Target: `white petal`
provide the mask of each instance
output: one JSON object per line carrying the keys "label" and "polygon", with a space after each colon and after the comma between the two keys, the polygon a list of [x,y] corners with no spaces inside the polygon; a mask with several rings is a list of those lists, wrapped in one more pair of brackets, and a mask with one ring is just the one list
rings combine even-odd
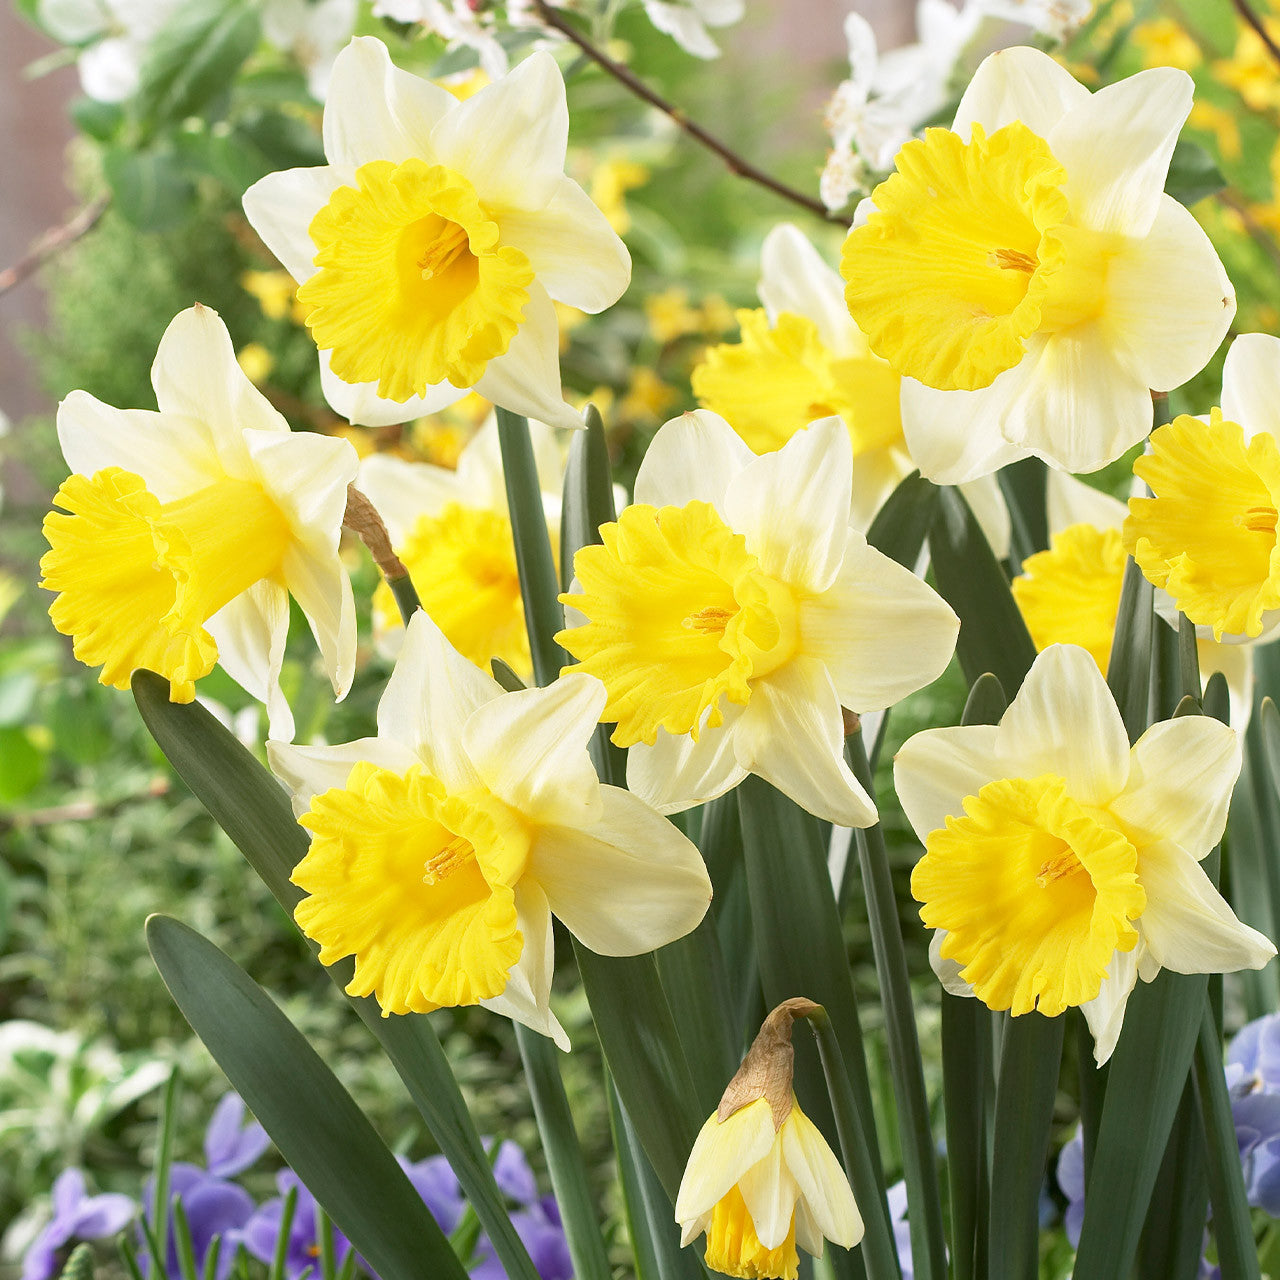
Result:
{"label": "white petal", "polygon": [[684,1223],[710,1212],[714,1206],[737,1182],[746,1171],[765,1157],[774,1143],[775,1135],[771,1109],[766,1100],[759,1099],[734,1113],[722,1124],[714,1112],[702,1127],[691,1151],[676,1199],[675,1216],[677,1222]]}
{"label": "white petal", "polygon": [[922,580],[866,543],[862,535],[850,530],[839,574],[827,591],[802,601],[799,610],[800,651],[825,663],[842,705],[858,713],[882,710],[939,677],[953,654],[960,623],[951,608]]}
{"label": "white petal", "polygon": [[507,985],[499,996],[480,1001],[482,1007],[518,1022],[552,1039],[560,1050],[567,1052],[572,1048],[567,1034],[549,1006],[554,964],[554,939],[551,915],[545,895],[535,882],[523,877],[516,885],[515,896],[519,927],[524,941],[521,956],[508,975]]}
{"label": "white petal", "polygon": [[1147,907],[1141,918],[1143,933],[1152,956],[1161,966],[1183,973],[1214,973],[1261,968],[1277,953],[1274,945],[1259,932],[1240,922],[1193,856],[1170,841],[1141,849],[1138,875],[1148,894]]}
{"label": "white petal", "polygon": [[777,225],[767,235],[761,248],[761,275],[758,291],[772,326],[780,313],[786,312],[813,320],[824,345],[835,354],[842,356],[851,354],[859,336],[844,299],[844,283],[838,272],[827,263],[809,239],[794,224]]}
{"label": "white petal", "polygon": [[1241,425],[1248,439],[1261,430],[1280,437],[1280,339],[1269,334],[1249,333],[1236,337],[1228,350],[1223,368],[1221,406],[1224,417]]}
{"label": "white petal", "polygon": [[1127,1001],[1138,979],[1138,966],[1145,953],[1145,946],[1140,940],[1134,950],[1127,952],[1116,951],[1111,959],[1098,996],[1080,1006],[1094,1040],[1094,1055],[1097,1066],[1105,1065],[1113,1053],[1121,1032]]}
{"label": "white petal", "polygon": [[843,752],[843,720],[839,700],[826,667],[817,660],[799,656],[752,685],[750,701],[734,729],[734,747],[739,765],[769,782],[816,817],[845,826],[865,828],[877,822],[876,806],[845,763]]}
{"label": "white petal", "polygon": [[695,410],[665,423],[654,436],[637,472],[634,488],[634,501],[638,504],[681,507],[694,500],[712,503],[724,517],[726,491],[731,481],[754,460],[755,456],[742,439],[722,417],[708,410]]}
{"label": "white petal", "polygon": [[295,730],[291,709],[279,685],[289,621],[288,592],[276,583],[262,580],[231,600],[206,621],[206,628],[218,646],[218,662],[237,683],[267,708],[270,736],[282,740],[292,739]]}
{"label": "white petal", "polygon": [[928,954],[931,968],[946,992],[954,996],[965,998],[975,998],[975,993],[971,985],[960,976],[964,967],[960,962],[942,956],[942,947],[948,932],[942,929],[935,929],[931,937]]}
{"label": "white petal", "polygon": [[995,472],[1008,463],[1026,456],[1026,450],[1008,442],[1000,432],[1000,424],[1021,387],[1021,365],[1001,373],[989,387],[976,391],[944,391],[928,387],[908,377],[902,378],[900,402],[904,437],[912,461],[926,478],[938,484],[962,484]]}
{"label": "white petal", "polygon": [[1020,762],[1017,776],[1031,778],[1047,772],[1062,777],[1072,798],[1085,805],[1106,805],[1123,790],[1130,770],[1129,741],[1118,708],[1101,672],[1087,651],[1077,646],[1054,644],[1039,654],[999,725],[998,749],[1003,759]]}
{"label": "white petal", "polygon": [[904,447],[895,446],[870,450],[854,456],[852,466],[849,523],[855,529],[864,533],[869,529],[876,515],[897,486],[915,467]]}
{"label": "white petal", "polygon": [[83,51],[77,60],[77,68],[83,90],[88,97],[101,102],[122,102],[134,96],[138,89],[140,80],[140,69],[145,47],[129,36],[105,38]]}
{"label": "white petal", "polygon": [[603,214],[576,182],[562,175],[548,204],[535,210],[501,209],[494,212],[501,229],[502,243],[512,245],[527,255],[539,282],[553,299],[593,314],[615,303],[626,289],[631,277],[631,260],[628,251]]}
{"label": "white petal", "polygon": [[1112,529],[1119,530],[1127,514],[1127,504],[1062,471],[1050,469],[1047,476],[1047,515],[1050,534],[1055,534],[1072,525],[1084,523],[1101,530]]}
{"label": "white petal", "polygon": [[1012,534],[1011,519],[1007,505],[995,474],[969,481],[958,486],[991,549],[998,559],[1005,559],[1009,554]]}
{"label": "white petal", "polygon": [[468,389],[460,389],[447,382],[429,386],[422,396],[414,396],[402,402],[393,401],[376,395],[377,382],[348,383],[333,373],[331,366],[331,351],[319,351],[321,385],[326,401],[335,412],[355,425],[378,427],[394,425],[430,415],[454,403],[468,393]]}
{"label": "white petal", "polygon": [[296,544],[286,552],[282,572],[289,589],[305,615],[318,647],[335,696],[339,700],[346,696],[354,676],[357,639],[357,627],[352,588],[344,567],[336,556],[316,555],[309,549]]}
{"label": "white petal", "polygon": [[1008,776],[1008,766],[999,754],[997,725],[973,725],[927,729],[914,735],[899,749],[894,760],[895,789],[902,807],[918,838],[924,842],[931,832],[944,828],[947,816],[962,817],[964,797],[974,796],[988,783]]}
{"label": "white petal", "polygon": [[202,421],[143,410],[123,410],[108,406],[81,390],[75,390],[58,406],[57,431],[62,452],[71,471],[88,477],[101,469],[114,466],[138,473],[161,502],[168,502],[214,483],[223,474],[213,433]]}
{"label": "white petal", "polygon": [[1158,723],[1145,731],[1132,749],[1129,778],[1125,788],[1107,807],[1128,826],[1137,829],[1144,841],[1172,840],[1200,860],[1222,839],[1231,794],[1241,769],[1241,749],[1237,732],[1210,717],[1194,715]]}
{"label": "white petal", "polygon": [[976,121],[989,133],[1015,120],[1020,120],[1036,134],[1044,138],[1067,112],[1088,102],[1090,92],[1048,55],[1028,47],[1013,47],[994,52],[981,63],[961,98],[952,128],[968,141],[972,123]]}
{"label": "white petal", "polygon": [[1150,234],[1127,244],[1110,262],[1101,324],[1123,363],[1146,385],[1157,390],[1170,390],[1191,378],[1205,366],[1227,333],[1236,309],[1235,292],[1210,240],[1188,210],[1171,197],[1162,196]]}
{"label": "white petal", "polygon": [[284,436],[290,431],[283,417],[271,406],[239,367],[227,328],[213,309],[198,305],[177,314],[162,336],[150,374],[160,412],[183,415],[207,424],[225,467],[237,476],[244,457],[243,431],[250,429]]}
{"label": "white petal", "polygon": [[574,429],[583,427],[582,415],[563,400],[559,364],[559,329],[554,307],[545,290],[536,281],[529,289],[530,299],[524,310],[524,318],[507,352],[491,361],[474,389],[486,399],[511,411],[556,427]]}
{"label": "white petal", "polygon": [[569,672],[546,687],[508,693],[479,707],[468,719],[462,733],[463,746],[484,785],[533,824],[563,827],[587,827],[599,820],[602,812],[601,785],[586,748],[608,698],[603,684],[592,675]]}
{"label": "white petal", "polygon": [[1194,83],[1186,72],[1170,66],[1146,69],[1102,88],[1066,113],[1047,136],[1051,151],[1068,172],[1065,190],[1075,220],[1088,228],[1131,236],[1145,235],[1156,218],[1173,149],[1192,105]]}
{"label": "white petal", "polygon": [[627,783],[629,789],[662,815],[682,811],[722,795],[740,783],[748,771],[738,764],[734,754],[732,727],[743,709],[732,703],[724,712],[724,723],[716,728],[703,728],[696,743],[689,734],[673,735],[660,728],[654,744],[637,743],[628,750]]}
{"label": "white petal", "polygon": [[821,1234],[843,1248],[850,1248],[863,1237],[863,1225],[847,1175],[821,1133],[796,1105],[780,1133],[785,1162],[795,1180],[807,1209]]}
{"label": "white petal", "polygon": [[1113,347],[1110,331],[1100,322],[1087,322],[1048,336],[1033,338],[1020,365],[999,377],[1018,374],[1015,392],[1002,415],[999,428],[1016,447],[1059,468],[1074,472],[1091,472],[1118,457],[1150,431],[1152,422],[1150,391],[1146,380],[1134,374],[1121,352]]}
{"label": "white petal", "polygon": [[627,956],[649,952],[688,934],[699,925],[711,903],[712,887],[697,848],[671,823],[624,789],[604,786],[598,789],[604,806],[600,819],[589,826],[548,826],[537,832],[528,872],[544,888],[553,912],[579,941],[600,955]]}
{"label": "white petal", "polygon": [[[507,499],[500,440],[495,413],[490,413],[476,433],[460,452],[455,473],[459,489],[459,502],[507,513]],[[562,445],[562,437],[546,424],[536,419],[528,419],[528,427],[544,508],[550,517],[553,506],[557,520],[568,453]]]}
{"label": "white petal", "polygon": [[436,163],[431,144],[432,131],[446,115],[457,108],[457,100],[447,90],[393,66],[385,44],[373,37],[356,37],[338,55],[334,63],[323,118],[324,152],[331,165],[356,166],[379,159],[399,163],[414,156]]}
{"label": "white petal", "polygon": [[272,770],[291,792],[295,815],[299,816],[310,808],[314,796],[330,789],[345,787],[352,769],[358,763],[367,762],[403,775],[418,762],[417,757],[405,747],[386,738],[369,737],[333,746],[305,746],[271,740],[266,743],[268,759]]}
{"label": "white petal", "polygon": [[315,272],[314,255],[317,248],[307,231],[314,216],[328,201],[336,189],[352,180],[351,175],[329,166],[288,169],[267,175],[248,188],[243,198],[243,207],[248,220],[267,247],[300,285]]}
{"label": "white petal", "polygon": [[1237,733],[1244,734],[1252,715],[1254,650],[1254,645],[1215,643],[1211,638],[1198,638],[1197,645],[1199,665],[1202,681],[1205,685],[1212,674],[1222,672],[1228,684],[1230,724]]}
{"label": "white petal", "polygon": [[378,706],[378,736],[394,740],[413,751],[431,772],[453,791],[479,784],[479,777],[462,745],[463,729],[471,715],[480,707],[503,694],[502,686],[456,652],[424,610],[418,610],[409,622],[400,654]]}
{"label": "white petal", "polygon": [[781,1133],[763,1160],[754,1165],[741,1176],[738,1185],[760,1243],[767,1249],[779,1248],[790,1232],[799,1189],[795,1180],[784,1163]]}
{"label": "white petal", "polygon": [[852,482],[852,452],[847,430],[840,418],[830,416],[794,433],[780,449],[751,461],[728,485],[725,496],[725,514],[734,530],[745,535],[747,548],[758,557],[765,573],[788,584],[813,592],[826,591],[838,574],[845,551]]}
{"label": "white petal", "polygon": [[463,501],[456,472],[426,463],[413,462],[383,452],[361,459],[356,484],[377,510],[387,528],[393,545],[400,549],[420,518],[440,513],[449,503]]}
{"label": "white petal", "polygon": [[646,14],[657,29],[672,37],[688,54],[704,59],[712,59],[719,56],[719,49],[696,12],[685,3],[670,3],[665,0],[643,0]]}
{"label": "white petal", "polygon": [[553,57],[545,50],[535,51],[507,75],[456,106],[433,129],[430,141],[440,162],[462,173],[474,186],[483,204],[533,210],[544,208],[552,199],[563,178],[567,146],[568,116],[563,77]]}

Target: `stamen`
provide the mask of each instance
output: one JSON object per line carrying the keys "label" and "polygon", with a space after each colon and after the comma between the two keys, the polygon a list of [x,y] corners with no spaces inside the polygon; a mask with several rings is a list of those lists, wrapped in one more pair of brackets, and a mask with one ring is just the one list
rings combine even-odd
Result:
{"label": "stamen", "polygon": [[1036,259],[1029,255],[1020,251],[1005,249],[996,249],[990,255],[992,264],[1002,270],[1018,270],[1032,275],[1038,266]]}
{"label": "stamen", "polygon": [[729,620],[734,616],[734,612],[717,606],[710,606],[684,618],[682,623],[683,627],[706,634],[723,633]]}
{"label": "stamen", "polygon": [[426,869],[422,878],[425,884],[434,885],[447,878],[475,858],[475,850],[472,844],[461,836],[455,836],[442,850],[427,861]]}
{"label": "stamen", "polygon": [[422,279],[428,281],[447,270],[469,245],[468,235],[464,228],[455,223],[446,222],[444,230],[428,247],[418,262]]}
{"label": "stamen", "polygon": [[1042,864],[1035,879],[1037,887],[1044,888],[1058,880],[1082,870],[1082,865],[1072,850],[1067,849],[1056,858],[1048,859]]}
{"label": "stamen", "polygon": [[1278,513],[1276,508],[1268,506],[1258,506],[1247,509],[1243,518],[1243,525],[1249,531],[1275,534],[1277,526]]}

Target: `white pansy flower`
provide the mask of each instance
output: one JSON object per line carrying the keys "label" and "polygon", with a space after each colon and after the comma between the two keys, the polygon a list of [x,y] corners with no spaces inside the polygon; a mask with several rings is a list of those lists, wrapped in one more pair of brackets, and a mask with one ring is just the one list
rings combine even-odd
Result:
{"label": "white pansy flower", "polygon": [[104,102],[120,102],[132,97],[138,90],[142,65],[150,42],[180,7],[179,0],[39,0],[35,14],[42,27],[54,38],[69,44],[87,45],[76,59],[82,89],[88,97]]}
{"label": "white pansy flower", "polygon": [[744,0],[642,0],[646,14],[655,27],[672,37],[684,49],[695,56],[706,59],[718,57],[720,51],[707,29],[731,25],[741,20],[744,10]]}
{"label": "white pansy flower", "polygon": [[363,409],[363,421],[397,422],[445,406],[472,388],[498,405],[557,426],[580,426],[581,418],[561,397],[555,300],[592,313],[615,302],[630,278],[630,257],[603,215],[564,171],[568,120],[562,75],[549,53],[536,52],[503,78],[461,102],[446,90],[394,67],[382,42],[363,36],[352,41],[336,60],[322,126],[327,165],[272,174],[250,187],[243,204],[251,223],[299,284],[309,326],[334,376],[358,391],[343,408]]}

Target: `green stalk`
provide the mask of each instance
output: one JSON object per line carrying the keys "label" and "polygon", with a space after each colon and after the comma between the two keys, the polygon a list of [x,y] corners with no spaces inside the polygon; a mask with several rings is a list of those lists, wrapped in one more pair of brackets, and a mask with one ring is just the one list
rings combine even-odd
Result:
{"label": "green stalk", "polygon": [[1207,1150],[1207,1169],[1214,1230],[1223,1280],[1260,1280],[1260,1267],[1243,1177],[1238,1144],[1223,1067],[1217,1030],[1208,1008],[1203,1013],[1194,1057],[1193,1072],[1196,1099],[1203,1124]]}
{"label": "green stalk", "polygon": [[176,1105],[179,1086],[178,1071],[174,1066],[167,1082],[163,1098],[156,1153],[152,1210],[152,1221],[157,1253],[156,1264],[163,1271],[167,1264],[169,1179],[176,1125]]}
{"label": "green stalk", "polygon": [[[991,1187],[988,1280],[1036,1280],[1038,1275],[1039,1197],[1043,1182],[1060,1066],[1065,1021],[1063,1017],[1048,1018],[1033,1012],[1010,1019],[1004,1033],[997,1087]],[[1093,1276],[1087,1269],[1077,1268],[1079,1277]]]}
{"label": "green stalk", "polygon": [[609,1280],[610,1268],[591,1192],[590,1183],[556,1058],[557,1051],[549,1039],[518,1023],[514,1027],[558,1208],[563,1222],[575,1277],[579,1280]]}
{"label": "green stalk", "polygon": [[192,1237],[188,1218],[180,1194],[173,1198],[174,1233],[179,1267],[182,1280],[199,1280]]}
{"label": "green stalk", "polygon": [[413,615],[422,606],[410,576],[408,573],[397,577],[386,579],[404,623],[407,626]]}
{"label": "green stalk", "polygon": [[[946,1250],[933,1135],[902,932],[882,828],[879,822],[871,827],[854,831],[884,1015],[890,1068],[897,1107],[907,1193],[915,1275],[922,1280],[944,1280],[947,1273]],[[869,796],[874,795],[874,784],[860,729],[846,738],[846,751],[854,774]]]}
{"label": "green stalk", "polygon": [[861,1244],[868,1280],[900,1280],[901,1273],[893,1231],[887,1212],[872,1211],[872,1206],[885,1202],[878,1169],[870,1154],[875,1148],[874,1131],[868,1132],[862,1122],[838,1041],[829,1019],[824,1012],[809,1015],[808,1021],[816,1039],[846,1171],[865,1222],[865,1234]]}

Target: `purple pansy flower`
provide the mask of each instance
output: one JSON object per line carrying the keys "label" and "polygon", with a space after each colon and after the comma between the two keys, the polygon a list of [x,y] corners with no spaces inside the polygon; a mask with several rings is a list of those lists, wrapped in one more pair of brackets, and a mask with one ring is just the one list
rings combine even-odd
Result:
{"label": "purple pansy flower", "polygon": [[245,1124],[245,1103],[235,1092],[228,1092],[217,1104],[205,1132],[204,1147],[207,1171],[211,1174],[225,1178],[232,1177],[246,1170],[263,1154],[271,1140],[261,1125],[252,1120]]}
{"label": "purple pansy flower", "polygon": [[61,1249],[73,1240],[91,1240],[113,1235],[122,1230],[137,1212],[138,1205],[126,1195],[111,1193],[88,1196],[84,1174],[78,1168],[69,1168],[60,1174],[52,1188],[53,1218],[28,1249],[23,1258],[22,1280],[47,1280],[58,1273]]}
{"label": "purple pansy flower", "polygon": [[887,1189],[887,1199],[894,1235],[895,1244],[903,1280],[913,1280],[914,1273],[909,1224],[907,1218],[907,1197],[905,1181],[901,1181]]}
{"label": "purple pansy flower", "polygon": [[[210,1247],[218,1248],[213,1271],[218,1280],[225,1280],[231,1269],[242,1232],[254,1211],[254,1200],[242,1187],[190,1163],[176,1162],[169,1169],[169,1210],[167,1226],[166,1273],[172,1280],[180,1280],[181,1272],[178,1256],[173,1203],[180,1198],[190,1231],[197,1272],[203,1276]],[[144,1190],[147,1222],[152,1222],[153,1180],[148,1180]],[[140,1248],[140,1263],[145,1275],[150,1265],[149,1252]]]}
{"label": "purple pansy flower", "polygon": [[[318,1271],[321,1252],[318,1228],[317,1201],[292,1170],[284,1169],[275,1176],[279,1195],[265,1203],[255,1211],[243,1230],[243,1241],[249,1254],[270,1265],[275,1255],[282,1225],[285,1198],[292,1189],[296,1189],[297,1196],[285,1252],[285,1274],[289,1280],[296,1280],[308,1267]],[[352,1247],[348,1239],[334,1225],[332,1229],[335,1265],[341,1268]]]}

